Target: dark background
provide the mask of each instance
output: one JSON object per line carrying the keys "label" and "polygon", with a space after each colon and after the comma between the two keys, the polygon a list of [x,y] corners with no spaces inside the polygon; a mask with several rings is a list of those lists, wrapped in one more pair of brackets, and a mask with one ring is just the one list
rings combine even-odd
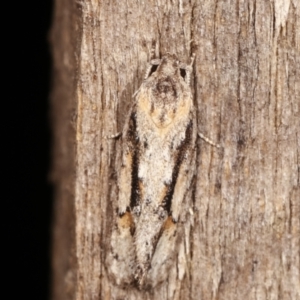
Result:
{"label": "dark background", "polygon": [[3,47],[9,54],[3,57],[2,66],[9,65],[8,73],[2,69],[2,73],[6,78],[4,88],[11,96],[5,101],[10,107],[2,110],[2,116],[9,121],[5,121],[4,131],[8,133],[7,146],[8,155],[4,157],[4,166],[8,166],[7,178],[9,183],[7,196],[3,200],[8,202],[9,209],[2,211],[3,219],[5,223],[4,232],[8,239],[8,247],[4,247],[8,254],[5,258],[3,264],[8,270],[3,272],[8,284],[4,283],[4,287],[8,289],[8,294],[2,299],[23,299],[38,300],[49,299],[51,283],[50,265],[53,192],[49,179],[51,164],[51,131],[50,116],[51,60],[49,40],[49,35],[52,19],[53,3],[49,0],[37,1],[21,1],[13,8],[3,11],[3,17],[9,22],[4,33],[8,35],[9,40],[4,39]]}

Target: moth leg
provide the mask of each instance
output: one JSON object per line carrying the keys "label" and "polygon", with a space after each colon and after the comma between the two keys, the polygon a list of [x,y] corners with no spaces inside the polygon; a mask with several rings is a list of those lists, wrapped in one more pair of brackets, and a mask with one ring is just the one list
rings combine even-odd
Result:
{"label": "moth leg", "polygon": [[216,147],[216,148],[220,148],[220,145],[215,143],[204,135],[202,133],[198,132],[198,136],[209,144]]}
{"label": "moth leg", "polygon": [[[151,59],[149,63],[148,64],[144,77],[144,81],[148,79],[148,78],[151,74],[151,73],[153,66],[157,66],[161,63],[161,59]],[[134,98],[139,92],[140,91],[140,87],[133,95],[132,97]],[[152,51],[151,52],[152,54]]]}
{"label": "moth leg", "polygon": [[156,58],[158,59],[152,58],[155,57],[155,47],[152,47],[150,51],[150,62],[149,60],[148,65],[145,73],[144,80],[145,80],[150,76],[151,70],[154,65],[159,65],[161,63],[161,59]]}
{"label": "moth leg", "polygon": [[152,59],[148,64],[148,66],[145,73],[144,80],[146,80],[149,76],[151,73],[152,67],[155,66],[159,65],[161,63],[161,59]]}
{"label": "moth leg", "polygon": [[191,57],[191,61],[189,65],[184,64],[186,63],[181,63],[179,67],[181,68],[179,69],[184,69],[186,71],[186,75],[185,80],[188,85],[190,85],[190,79],[193,68],[193,64],[195,59],[195,53],[193,53]]}
{"label": "moth leg", "polygon": [[106,139],[115,139],[119,138],[122,134],[122,132],[117,132],[116,134],[110,135],[105,136]]}

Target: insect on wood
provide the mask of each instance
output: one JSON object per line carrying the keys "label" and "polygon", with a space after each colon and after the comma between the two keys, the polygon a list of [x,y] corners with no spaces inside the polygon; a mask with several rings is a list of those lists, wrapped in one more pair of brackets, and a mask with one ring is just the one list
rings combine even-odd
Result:
{"label": "insect on wood", "polygon": [[135,100],[128,115],[121,139],[122,155],[121,164],[118,171],[118,212],[111,239],[111,248],[107,258],[108,272],[118,285],[137,284],[139,288],[153,287],[166,279],[176,251],[177,228],[184,200],[191,183],[195,168],[195,149],[197,134],[197,124],[190,83],[194,54],[189,65],[180,62],[175,55],[168,53],[160,59],[152,59],[148,68],[144,81],[139,89],[135,94]]}

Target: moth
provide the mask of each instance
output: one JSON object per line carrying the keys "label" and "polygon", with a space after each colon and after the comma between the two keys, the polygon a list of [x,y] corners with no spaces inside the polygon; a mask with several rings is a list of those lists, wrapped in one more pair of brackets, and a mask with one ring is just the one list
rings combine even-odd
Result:
{"label": "moth", "polygon": [[194,54],[189,65],[180,62],[174,54],[168,53],[160,59],[151,60],[143,83],[135,95],[135,99],[127,118],[121,139],[122,157],[118,172],[118,209],[115,226],[112,231],[111,248],[108,257],[108,270],[111,276],[118,285],[137,284],[139,288],[149,286],[153,287],[166,279],[176,251],[177,227],[179,223],[183,202],[190,187],[195,168],[197,125],[194,104],[190,84],[190,77],[195,56]]}

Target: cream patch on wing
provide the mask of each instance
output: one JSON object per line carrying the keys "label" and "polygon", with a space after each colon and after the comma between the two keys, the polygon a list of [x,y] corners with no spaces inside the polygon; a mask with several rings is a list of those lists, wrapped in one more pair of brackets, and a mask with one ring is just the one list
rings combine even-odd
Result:
{"label": "cream patch on wing", "polygon": [[121,228],[126,228],[131,227],[133,223],[133,219],[131,213],[127,212],[123,214],[123,216],[119,218],[118,222],[118,226]]}
{"label": "cream patch on wing", "polygon": [[164,130],[171,124],[183,118],[187,118],[191,109],[191,102],[190,98],[186,97],[182,98],[178,100],[174,103],[165,107],[164,103],[158,102],[153,104],[149,99],[149,95],[145,94],[141,92],[138,97],[137,108],[140,112],[149,117],[158,129],[162,129],[161,135],[166,133]]}

